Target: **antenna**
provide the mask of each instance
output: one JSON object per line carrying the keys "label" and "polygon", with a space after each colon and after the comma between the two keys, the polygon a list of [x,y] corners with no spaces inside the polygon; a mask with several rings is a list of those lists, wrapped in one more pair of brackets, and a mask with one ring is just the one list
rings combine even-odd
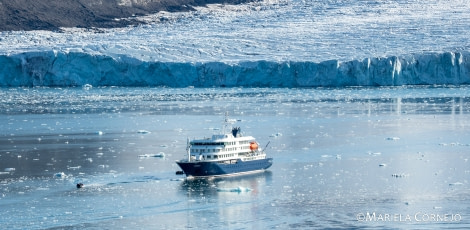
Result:
{"label": "antenna", "polygon": [[262,149],[265,150],[267,148],[270,143],[270,141],[268,141],[268,142],[264,148]]}
{"label": "antenna", "polygon": [[230,131],[232,127],[230,126],[237,121],[233,119],[229,119],[229,117],[228,112],[225,112],[225,116],[223,130],[223,134],[226,134],[226,129],[229,128],[230,128]]}
{"label": "antenna", "polygon": [[187,146],[186,151],[187,149],[187,155],[188,159],[187,159],[189,163],[191,161],[190,158],[191,160],[190,153],[191,146],[189,136],[187,139]]}

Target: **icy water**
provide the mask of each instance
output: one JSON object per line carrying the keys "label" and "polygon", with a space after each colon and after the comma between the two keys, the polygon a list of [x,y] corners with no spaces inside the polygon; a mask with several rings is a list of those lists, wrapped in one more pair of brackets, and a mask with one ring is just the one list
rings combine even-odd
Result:
{"label": "icy water", "polygon": [[[239,88],[187,88],[181,89],[108,87],[104,88],[5,88],[0,90],[0,224],[3,229],[89,228],[94,229],[291,229],[354,228],[379,229],[470,228],[470,161],[470,89],[465,87],[320,88],[298,89]],[[174,161],[184,157],[187,138],[209,136],[220,131],[225,111],[238,120],[244,134],[255,136],[263,147],[269,143],[267,153],[274,158],[274,165],[266,172],[246,176],[204,180],[187,180],[175,174],[178,168]],[[76,183],[83,183],[84,187],[77,190]],[[152,157],[163,152],[165,157]]]}

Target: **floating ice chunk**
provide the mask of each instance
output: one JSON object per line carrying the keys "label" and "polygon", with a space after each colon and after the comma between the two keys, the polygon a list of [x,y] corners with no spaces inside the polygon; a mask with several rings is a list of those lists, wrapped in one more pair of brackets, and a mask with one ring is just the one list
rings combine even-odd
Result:
{"label": "floating ice chunk", "polygon": [[270,137],[281,137],[282,135],[282,133],[278,133],[280,132],[273,134],[270,135]]}
{"label": "floating ice chunk", "polygon": [[407,174],[401,173],[403,174],[392,174],[392,177],[399,178],[409,177],[408,176],[408,174]]}
{"label": "floating ice chunk", "polygon": [[252,189],[239,186],[240,187],[232,188],[217,188],[217,191],[222,192],[235,192],[239,193],[244,192],[248,192],[252,190]]}
{"label": "floating ice chunk", "polygon": [[103,135],[105,133],[101,131],[97,131],[96,134],[99,135]]}
{"label": "floating ice chunk", "polygon": [[145,154],[139,155],[140,158],[144,158],[155,157],[165,157],[165,153],[161,152],[160,153],[152,154]]}
{"label": "floating ice chunk", "polygon": [[450,183],[449,186],[459,186],[464,184],[461,182],[453,182],[455,183]]}
{"label": "floating ice chunk", "polygon": [[145,130],[144,130],[138,130],[137,133],[142,134],[148,134],[152,132]]}
{"label": "floating ice chunk", "polygon": [[54,174],[54,178],[63,179],[67,177],[67,175],[63,172],[59,172],[61,173],[56,173]]}
{"label": "floating ice chunk", "polygon": [[83,90],[89,90],[93,88],[94,87],[90,84],[84,84],[82,87]]}
{"label": "floating ice chunk", "polygon": [[67,168],[72,170],[76,170],[81,168],[81,166],[68,166]]}
{"label": "floating ice chunk", "polygon": [[398,137],[387,137],[386,140],[389,140],[396,141],[401,139]]}
{"label": "floating ice chunk", "polygon": [[16,168],[5,168],[4,171],[7,172],[11,172],[16,170]]}

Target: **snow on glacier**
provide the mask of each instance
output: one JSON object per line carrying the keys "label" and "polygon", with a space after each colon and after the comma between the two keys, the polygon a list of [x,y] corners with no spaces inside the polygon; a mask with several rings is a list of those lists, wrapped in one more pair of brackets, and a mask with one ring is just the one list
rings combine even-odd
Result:
{"label": "snow on glacier", "polygon": [[401,1],[333,1],[268,0],[261,2],[232,6],[212,5],[194,12],[174,13],[165,12],[140,18],[150,24],[141,26],[113,29],[66,29],[62,32],[36,31],[0,32],[0,86],[29,86],[122,85],[127,86],[162,85],[175,87],[194,86],[288,86],[402,85],[407,84],[468,84],[470,80],[469,68],[468,38],[470,19],[470,3],[463,0],[453,1],[451,5],[446,1],[435,0]]}

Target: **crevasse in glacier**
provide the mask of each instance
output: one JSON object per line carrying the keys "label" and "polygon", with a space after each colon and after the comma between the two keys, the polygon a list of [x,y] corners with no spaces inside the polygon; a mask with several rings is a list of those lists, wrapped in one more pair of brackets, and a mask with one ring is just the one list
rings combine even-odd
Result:
{"label": "crevasse in glacier", "polygon": [[4,87],[13,86],[78,86],[89,84],[96,86],[158,86],[181,87],[193,86],[198,87],[227,86],[275,87],[358,86],[388,86],[434,84],[448,84],[457,85],[470,83],[470,54],[466,52],[454,52],[419,54],[381,58],[367,58],[363,60],[344,61],[330,60],[317,63],[305,61],[248,61],[235,63],[213,62],[203,62],[199,63],[189,62],[178,63],[174,62],[156,62],[144,61],[122,55],[114,57],[77,52],[46,51],[42,52],[27,52],[8,55],[0,55],[0,85]]}

